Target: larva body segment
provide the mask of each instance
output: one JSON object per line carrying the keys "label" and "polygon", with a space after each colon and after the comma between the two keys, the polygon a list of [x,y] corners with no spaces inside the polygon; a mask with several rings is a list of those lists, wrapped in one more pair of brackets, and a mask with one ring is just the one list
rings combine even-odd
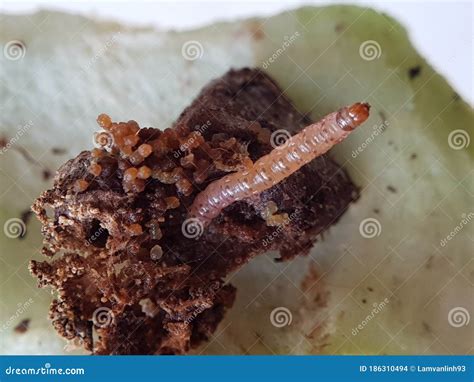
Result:
{"label": "larva body segment", "polygon": [[345,107],[328,115],[318,122],[308,126],[299,133],[293,136],[282,146],[276,148],[255,162],[251,168],[230,174],[212,183],[196,197],[189,211],[190,216],[197,219],[206,227],[224,208],[235,202],[259,193],[277,184],[317,157],[325,153],[336,144],[344,139],[358,126],[368,118],[370,105],[363,103],[357,103],[349,107]]}

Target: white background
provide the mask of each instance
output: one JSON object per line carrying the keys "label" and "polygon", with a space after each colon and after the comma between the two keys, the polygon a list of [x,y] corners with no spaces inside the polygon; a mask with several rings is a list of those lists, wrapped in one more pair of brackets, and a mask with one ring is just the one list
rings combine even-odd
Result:
{"label": "white background", "polygon": [[[437,71],[441,73],[464,99],[473,105],[473,78],[472,69],[474,65],[473,54],[473,1],[353,1],[337,1],[337,3],[349,3],[369,6],[389,14],[394,17],[406,27],[415,46]],[[186,29],[204,25],[217,20],[230,20],[247,17],[271,15],[287,9],[307,4],[316,4],[320,5],[334,3],[330,1],[292,0],[268,1],[175,1],[171,2],[159,1],[115,1],[38,1],[32,2],[14,1],[0,1],[0,12],[30,12],[40,8],[51,8],[103,18],[116,20],[135,25],[153,25],[158,28],[171,29]]]}

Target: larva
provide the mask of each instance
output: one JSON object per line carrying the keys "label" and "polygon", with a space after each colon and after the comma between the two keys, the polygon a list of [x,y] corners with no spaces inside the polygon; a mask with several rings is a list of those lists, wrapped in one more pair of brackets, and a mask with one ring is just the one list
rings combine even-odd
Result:
{"label": "larva", "polygon": [[230,174],[212,183],[203,191],[197,195],[189,211],[189,216],[198,220],[206,227],[224,208],[235,202],[259,193],[275,185],[292,174],[315,158],[325,153],[336,144],[344,139],[358,126],[368,119],[370,106],[366,103],[356,103],[351,106],[342,108],[326,116],[318,122],[310,125],[297,134],[293,136],[282,146],[276,148],[255,162],[250,168]]}

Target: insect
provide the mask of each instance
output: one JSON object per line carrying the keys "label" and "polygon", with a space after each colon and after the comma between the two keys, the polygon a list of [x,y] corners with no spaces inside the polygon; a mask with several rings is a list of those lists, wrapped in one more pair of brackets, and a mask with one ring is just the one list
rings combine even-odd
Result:
{"label": "insect", "polygon": [[199,221],[203,226],[207,226],[224,208],[235,202],[259,193],[277,184],[317,157],[325,153],[336,144],[344,139],[358,126],[368,119],[370,106],[366,103],[356,103],[351,106],[342,108],[326,116],[318,122],[310,125],[297,134],[289,138],[284,145],[277,147],[268,154],[260,158],[249,168],[228,175],[212,183],[203,191],[197,195],[189,211],[189,216]]}

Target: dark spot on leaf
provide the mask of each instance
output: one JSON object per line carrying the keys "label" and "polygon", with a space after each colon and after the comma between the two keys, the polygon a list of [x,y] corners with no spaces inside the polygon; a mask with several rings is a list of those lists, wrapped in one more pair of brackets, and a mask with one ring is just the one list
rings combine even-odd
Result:
{"label": "dark spot on leaf", "polygon": [[0,139],[0,149],[2,149],[2,148],[6,147],[7,143],[7,138],[5,136],[1,136]]}
{"label": "dark spot on leaf", "polygon": [[13,44],[14,46],[23,50],[24,49],[26,49],[26,45],[24,41],[20,40],[17,41],[19,42],[16,42]]}
{"label": "dark spot on leaf", "polygon": [[422,321],[422,325],[425,332],[430,333],[432,332],[432,330],[429,324],[424,321]]}
{"label": "dark spot on leaf", "polygon": [[43,180],[45,181],[50,179],[51,177],[51,171],[47,169],[44,169],[42,172]]}
{"label": "dark spot on leaf", "polygon": [[29,208],[27,208],[21,213],[20,218],[25,224],[25,225],[28,224],[31,217],[33,213],[32,212]]}
{"label": "dark spot on leaf", "polygon": [[52,154],[57,155],[63,155],[67,153],[67,150],[63,148],[58,147],[55,147],[51,148],[51,150]]}
{"label": "dark spot on leaf", "polygon": [[28,329],[29,327],[30,319],[23,319],[19,324],[14,327],[14,331],[17,333],[21,334],[25,333]]}
{"label": "dark spot on leaf", "polygon": [[413,160],[417,158],[417,154],[416,153],[412,153],[410,157],[411,160]]}
{"label": "dark spot on leaf", "polygon": [[[33,213],[32,212],[29,208],[27,208],[21,213],[20,218],[26,226],[28,224]],[[22,234],[17,238],[21,240],[25,238],[27,233],[27,232],[26,228]]]}
{"label": "dark spot on leaf", "polygon": [[367,289],[368,291],[373,292],[374,290],[372,287],[368,286]]}
{"label": "dark spot on leaf", "polygon": [[420,75],[421,71],[421,67],[422,66],[419,65],[409,68],[408,73],[410,79],[412,80],[418,76]]}
{"label": "dark spot on leaf", "polygon": [[433,265],[434,260],[434,256],[432,254],[428,259],[425,265],[426,270],[427,269],[431,269]]}
{"label": "dark spot on leaf", "polygon": [[361,300],[363,304],[366,304],[367,302],[367,300],[365,298]]}
{"label": "dark spot on leaf", "polygon": [[335,32],[339,33],[343,31],[345,28],[345,27],[344,23],[339,23],[335,25]]}
{"label": "dark spot on leaf", "polygon": [[261,23],[260,23],[257,21],[250,23],[250,31],[253,39],[256,41],[262,40],[265,36],[265,35],[262,29]]}
{"label": "dark spot on leaf", "polygon": [[262,40],[264,38],[264,34],[262,30],[261,29],[257,29],[253,34],[253,38],[257,41]]}
{"label": "dark spot on leaf", "polygon": [[396,193],[397,191],[395,187],[391,185],[388,185],[387,188],[387,190],[393,193]]}

